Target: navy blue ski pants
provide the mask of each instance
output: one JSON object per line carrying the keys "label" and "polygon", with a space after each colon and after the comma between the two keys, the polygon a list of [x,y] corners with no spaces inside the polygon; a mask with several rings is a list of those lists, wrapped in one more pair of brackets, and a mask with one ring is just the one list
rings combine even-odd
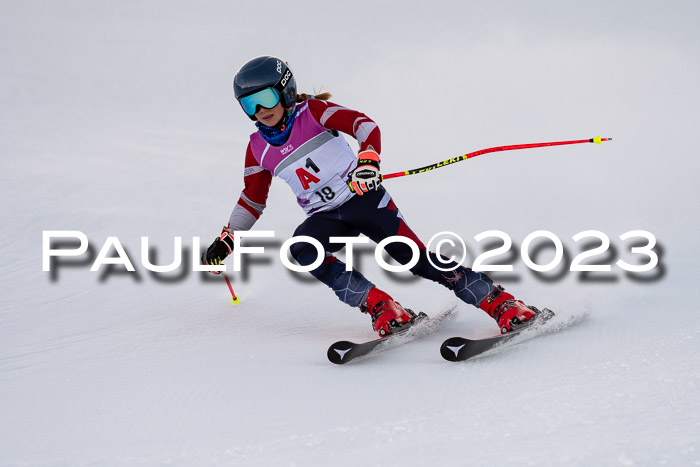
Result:
{"label": "navy blue ski pants", "polygon": [[[320,241],[326,252],[325,261],[317,268],[311,271],[312,275],[332,289],[342,302],[357,308],[364,302],[369,291],[374,285],[356,270],[345,271],[346,264],[331,255],[345,246],[341,243],[330,243],[329,237],[355,237],[363,234],[376,243],[388,237],[398,235],[410,238],[418,245],[420,252],[418,263],[410,269],[413,274],[439,283],[453,291],[458,298],[467,303],[478,306],[494,288],[491,279],[486,275],[461,266],[450,272],[444,272],[437,269],[427,260],[430,254],[434,264],[441,264],[444,269],[456,263],[437,262],[435,253],[427,251],[424,245],[406,224],[398,209],[386,190],[382,186],[376,191],[371,191],[361,196],[355,196],[342,205],[333,210],[312,214],[296,230],[293,236],[308,236]],[[291,246],[290,252],[296,261],[303,266],[311,265],[316,261],[318,253],[315,247],[309,243],[300,241]],[[414,255],[409,245],[394,241],[386,246],[387,253],[400,264],[404,265],[409,263]]]}

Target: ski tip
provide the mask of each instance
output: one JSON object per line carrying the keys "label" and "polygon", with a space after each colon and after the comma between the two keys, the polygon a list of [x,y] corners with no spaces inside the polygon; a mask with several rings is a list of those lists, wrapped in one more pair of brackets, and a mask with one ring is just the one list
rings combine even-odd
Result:
{"label": "ski tip", "polygon": [[458,362],[464,359],[462,357],[462,352],[467,342],[467,340],[461,337],[454,337],[448,339],[444,341],[440,348],[440,353],[443,358],[448,361],[453,362]]}
{"label": "ski tip", "polygon": [[350,358],[346,359],[346,354],[352,350],[355,345],[354,343],[347,341],[339,341],[330,346],[327,352],[327,356],[330,362],[336,364],[341,365],[350,361]]}

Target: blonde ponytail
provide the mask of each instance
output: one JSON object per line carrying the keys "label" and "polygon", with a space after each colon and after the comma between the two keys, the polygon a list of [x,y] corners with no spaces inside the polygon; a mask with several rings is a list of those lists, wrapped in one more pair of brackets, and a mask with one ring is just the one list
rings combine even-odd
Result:
{"label": "blonde ponytail", "polygon": [[333,96],[328,92],[322,92],[324,93],[314,94],[298,93],[296,99],[296,103],[300,103],[308,99],[314,98],[315,99],[324,100],[324,101],[329,99]]}

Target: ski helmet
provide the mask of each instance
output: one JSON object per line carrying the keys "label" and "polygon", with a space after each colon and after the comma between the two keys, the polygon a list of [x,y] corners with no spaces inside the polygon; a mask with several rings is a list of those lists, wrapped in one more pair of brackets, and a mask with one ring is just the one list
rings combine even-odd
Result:
{"label": "ski helmet", "polygon": [[[273,89],[277,94],[289,116],[296,108],[296,81],[286,62],[276,57],[270,56],[259,56],[247,62],[239,69],[234,78],[233,83],[234,94],[239,103],[251,120],[256,121],[255,116],[248,113],[240,99],[267,88]],[[253,113],[258,106],[253,105]]]}

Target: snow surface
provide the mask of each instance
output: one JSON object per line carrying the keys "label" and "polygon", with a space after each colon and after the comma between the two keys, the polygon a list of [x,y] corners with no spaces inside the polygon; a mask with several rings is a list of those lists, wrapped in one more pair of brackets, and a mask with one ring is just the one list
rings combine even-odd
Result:
{"label": "snow surface", "polygon": [[[697,110],[700,106],[700,4],[693,2],[472,2],[391,3],[360,0],[352,2],[79,2],[4,1],[0,18],[0,169],[2,206],[0,284],[0,465],[546,465],[700,465],[700,325],[698,319],[698,190]],[[528,233],[545,228],[563,240],[570,258],[582,249],[570,236],[592,228],[610,236],[614,249],[601,261],[636,260],[619,234],[640,228],[656,235],[661,264],[647,274],[555,272],[537,276],[514,254],[515,272],[493,275],[520,299],[582,319],[579,324],[471,362],[453,365],[439,358],[439,344],[452,335],[488,336],[497,330],[486,314],[464,304],[432,335],[341,368],[328,363],[325,353],[332,341],[372,338],[368,317],[339,303],[326,287],[285,270],[276,256],[278,247],[304,218],[286,186],[274,181],[267,210],[255,229],[276,231],[275,241],[260,242],[268,252],[231,277],[243,303],[233,308],[222,278],[191,272],[192,236],[208,244],[224,225],[242,187],[243,151],[252,126],[231,96],[231,76],[250,57],[270,53],[287,58],[303,91],[324,86],[338,103],[364,111],[382,126],[384,172],[410,169],[482,148],[508,144],[611,136],[614,142],[490,154],[448,168],[385,183],[411,227],[424,239],[443,229],[459,233],[470,246],[471,259],[486,247],[472,238],[485,230],[500,229],[513,237],[515,252]],[[93,260],[109,235],[119,237],[137,270],[130,274],[119,266],[90,273],[91,255],[59,262],[50,273],[42,271],[42,230],[80,230],[88,236]],[[362,271],[403,303],[434,316],[457,301],[441,286],[381,272],[367,250],[359,257]],[[160,265],[173,260],[173,237],[182,237],[186,263],[174,274],[151,274],[140,264],[141,236],[149,236]],[[544,249],[537,261],[547,262],[552,249]]]}

